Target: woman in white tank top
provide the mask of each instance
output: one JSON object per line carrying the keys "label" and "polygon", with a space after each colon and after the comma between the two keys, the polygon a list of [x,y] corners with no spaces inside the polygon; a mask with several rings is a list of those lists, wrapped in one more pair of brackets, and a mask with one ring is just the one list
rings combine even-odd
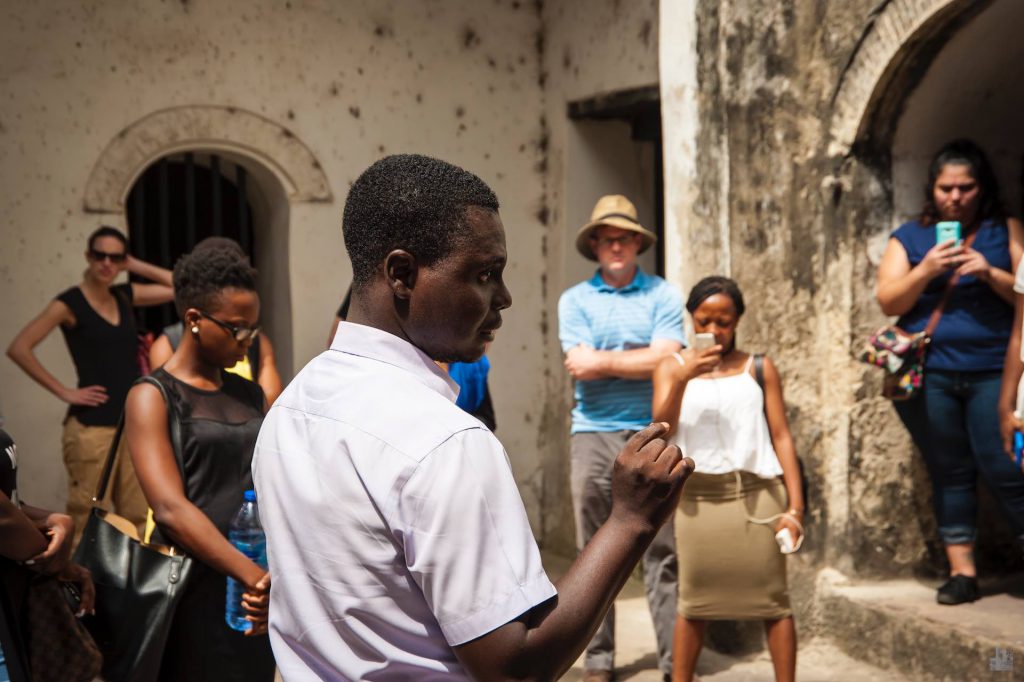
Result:
{"label": "woman in white tank top", "polygon": [[679,565],[679,593],[673,657],[673,680],[692,680],[708,620],[763,620],[777,680],[794,680],[796,663],[796,636],[786,581],[786,562],[774,534],[787,529],[794,547],[802,543],[804,503],[799,466],[785,414],[780,377],[773,363],[736,349],[735,332],[745,306],[736,282],[723,277],[707,277],[695,286],[686,305],[697,334],[713,334],[716,346],[702,350],[688,349],[663,360],[654,373],[653,420],[669,423],[684,455],[694,459],[697,467],[684,488],[674,521]]}

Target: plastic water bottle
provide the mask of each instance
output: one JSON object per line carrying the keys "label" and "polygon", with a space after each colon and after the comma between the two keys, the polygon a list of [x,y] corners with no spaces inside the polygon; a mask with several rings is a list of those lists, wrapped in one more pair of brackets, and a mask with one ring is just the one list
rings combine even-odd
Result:
{"label": "plastic water bottle", "polygon": [[[244,492],[244,501],[229,526],[229,540],[235,548],[263,569],[267,569],[266,539],[259,518],[255,491],[249,490]],[[252,623],[245,619],[248,614],[241,605],[242,594],[246,591],[245,586],[229,576],[227,582],[226,608],[225,617],[228,626],[237,631],[244,632],[251,629]]]}

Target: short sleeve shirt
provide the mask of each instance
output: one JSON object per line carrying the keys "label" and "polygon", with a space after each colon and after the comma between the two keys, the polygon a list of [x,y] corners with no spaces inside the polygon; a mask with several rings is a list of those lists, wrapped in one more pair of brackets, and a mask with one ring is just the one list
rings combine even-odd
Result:
{"label": "short sleeve shirt", "polygon": [[[654,340],[670,340],[684,344],[682,300],[677,290],[661,278],[637,270],[634,280],[624,287],[616,288],[605,283],[599,271],[591,278],[565,291],[559,301],[559,337],[564,353],[581,344],[599,350],[621,351],[649,347]],[[652,384],[651,380],[634,380],[611,378],[588,381],[576,381],[575,404],[572,415],[572,432],[602,432],[639,429],[649,425],[651,418]]]}
{"label": "short sleeve shirt", "polygon": [[452,648],[495,630],[557,594],[541,565],[540,557],[504,448],[480,422],[454,405],[458,388],[443,370],[411,344],[379,329],[342,322],[330,349],[307,365],[281,395],[264,420],[252,465],[275,587],[271,593],[270,638],[284,679],[463,679],[467,677]]}

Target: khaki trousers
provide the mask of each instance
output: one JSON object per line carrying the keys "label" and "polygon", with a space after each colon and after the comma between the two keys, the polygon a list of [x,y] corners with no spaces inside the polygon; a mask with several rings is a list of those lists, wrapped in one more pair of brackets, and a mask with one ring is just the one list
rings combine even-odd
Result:
{"label": "khaki trousers", "polygon": [[[74,543],[76,547],[93,506],[92,498],[95,493],[102,467],[117,428],[106,426],[85,426],[74,417],[69,417],[65,423],[62,438],[63,457],[68,477],[68,494],[66,513],[74,519],[75,527]],[[121,440],[108,488],[108,496],[114,511],[136,525],[141,539],[145,527],[148,505],[139,485],[124,439]]]}
{"label": "khaki trousers", "polygon": [[[576,528],[577,549],[580,553],[599,528],[607,521],[611,511],[611,477],[615,458],[635,431],[625,430],[612,432],[582,432],[571,435],[571,489]],[[642,558],[645,591],[655,631],[660,671],[666,676],[671,675],[673,636],[676,616],[677,588],[677,561],[673,525],[671,519],[659,531]],[[584,664],[586,670],[613,670],[615,647],[615,614],[614,603],[587,646]]]}

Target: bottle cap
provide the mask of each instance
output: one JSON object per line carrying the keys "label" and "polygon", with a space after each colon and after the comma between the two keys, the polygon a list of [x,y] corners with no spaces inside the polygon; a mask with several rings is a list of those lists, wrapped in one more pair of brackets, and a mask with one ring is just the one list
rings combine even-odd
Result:
{"label": "bottle cap", "polygon": [[249,501],[256,502],[256,494],[254,490],[246,490],[244,493],[244,500],[248,502]]}

